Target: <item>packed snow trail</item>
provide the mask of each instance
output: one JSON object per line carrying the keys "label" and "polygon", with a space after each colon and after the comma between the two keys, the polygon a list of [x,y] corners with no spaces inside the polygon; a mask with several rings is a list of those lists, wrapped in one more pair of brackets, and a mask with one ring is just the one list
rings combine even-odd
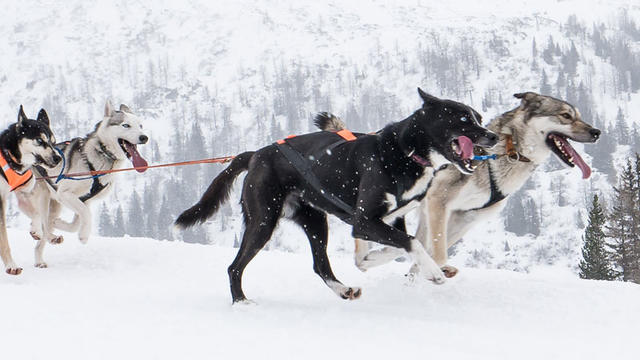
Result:
{"label": "packed snow trail", "polygon": [[628,283],[585,281],[561,268],[536,269],[530,275],[501,270],[462,269],[459,275],[441,286],[425,283],[409,284],[404,275],[409,264],[396,262],[361,274],[348,256],[334,254],[331,258],[336,274],[345,284],[363,286],[363,298],[349,302],[337,298],[313,272],[311,255],[264,251],[248,266],[244,279],[245,292],[257,305],[231,306],[226,269],[235,254],[235,249],[138,238],[92,238],[85,247],[70,234],[64,244],[47,248],[48,270],[31,267],[33,242],[25,230],[10,230],[14,258],[26,269],[21,276],[0,275],[0,351],[2,359],[216,359],[232,356],[238,359],[272,358],[291,359],[365,358],[386,359],[407,357],[461,359],[596,359],[636,359],[638,351],[632,349],[640,322],[640,286]]}

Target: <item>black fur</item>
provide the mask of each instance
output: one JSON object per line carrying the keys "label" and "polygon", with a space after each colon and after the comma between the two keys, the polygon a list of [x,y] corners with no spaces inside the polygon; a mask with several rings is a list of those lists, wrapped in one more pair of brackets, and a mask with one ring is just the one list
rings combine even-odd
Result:
{"label": "black fur", "polygon": [[[45,110],[41,109],[38,114],[37,120],[27,118],[21,105],[19,110],[17,122],[12,124],[0,134],[0,148],[4,156],[11,168],[20,173],[28,169],[22,163],[22,155],[19,148],[19,142],[23,139],[38,139],[43,133],[50,142],[53,138],[53,134],[49,127],[49,119]],[[53,159],[56,164],[62,159],[56,154]],[[49,141],[49,144],[46,143],[42,146],[53,146]]]}
{"label": "black fur", "polygon": [[[327,153],[326,148],[341,139],[339,135],[326,131],[303,135],[288,139],[287,143],[305,157],[313,160],[313,173],[320,180],[324,191],[333,193],[356,211],[349,215],[311,187],[279,151],[278,145],[272,144],[252,153],[243,153],[222,173],[216,177],[198,203],[180,215],[175,224],[185,227],[201,222],[212,215],[227,198],[232,181],[242,170],[249,169],[244,182],[241,201],[246,227],[238,254],[228,270],[234,303],[246,299],[241,287],[241,278],[245,267],[270,238],[286,203],[294,209],[292,219],[303,228],[311,245],[315,271],[327,284],[340,283],[333,275],[326,252],[328,232],[326,218],[327,211],[352,224],[353,237],[411,250],[411,236],[404,231],[404,223],[389,226],[381,220],[390,209],[385,200],[385,194],[400,196],[400,192],[411,188],[427,170],[411,158],[413,154],[429,159],[431,151],[435,150],[451,161],[458,161],[450,143],[463,134],[476,143],[491,147],[497,140],[497,136],[469,119],[481,116],[468,106],[452,101],[439,99],[418,90],[425,104],[406,120],[388,125],[376,135],[360,135],[356,140],[345,142]],[[347,291],[342,297],[351,298],[356,295]]]}
{"label": "black fur", "polygon": [[176,221],[176,224],[184,228],[203,222],[214,214],[223,203],[227,201],[234,180],[239,174],[248,169],[250,159],[255,152],[249,151],[241,154],[235,157],[227,168],[217,176],[207,189],[198,203],[183,212]]}

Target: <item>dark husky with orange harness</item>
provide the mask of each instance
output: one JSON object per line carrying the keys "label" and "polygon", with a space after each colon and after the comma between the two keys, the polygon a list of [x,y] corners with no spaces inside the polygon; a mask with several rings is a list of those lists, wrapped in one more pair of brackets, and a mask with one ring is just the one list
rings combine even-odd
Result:
{"label": "dark husky with orange harness", "polygon": [[202,222],[214,214],[227,199],[234,179],[243,171],[248,170],[242,192],[242,206],[246,227],[238,254],[228,270],[234,303],[247,300],[241,288],[242,274],[246,266],[270,238],[286,204],[293,209],[292,220],[302,227],[310,241],[315,271],[336,294],[345,299],[355,299],[361,295],[361,288],[344,286],[332,273],[326,251],[328,233],[326,213],[330,213],[352,225],[352,234],[356,237],[404,249],[419,266],[424,278],[440,283],[444,282],[444,275],[419,242],[404,231],[384,222],[389,215],[402,212],[402,207],[423,197],[434,172],[442,166],[451,163],[467,174],[474,172],[469,159],[473,156],[473,145],[492,146],[497,142],[497,135],[480,126],[478,113],[464,104],[431,96],[418,89],[424,105],[406,119],[389,125],[374,135],[358,134],[357,138],[348,132],[337,133],[325,131],[293,137],[265,147],[255,152],[246,152],[236,157],[228,168],[215,178],[199,202],[179,216],[175,225],[186,227]]}
{"label": "dark husky with orange harness", "polygon": [[55,167],[61,160],[54,148],[55,139],[49,127],[49,119],[45,110],[41,109],[36,120],[27,118],[21,105],[19,110],[18,121],[10,126],[0,134],[0,164],[2,168],[0,179],[0,255],[5,266],[5,270],[8,274],[17,275],[23,270],[15,264],[11,255],[6,228],[5,217],[6,201],[11,191],[18,193],[31,191],[36,183],[31,170],[32,166],[41,164],[48,167]]}

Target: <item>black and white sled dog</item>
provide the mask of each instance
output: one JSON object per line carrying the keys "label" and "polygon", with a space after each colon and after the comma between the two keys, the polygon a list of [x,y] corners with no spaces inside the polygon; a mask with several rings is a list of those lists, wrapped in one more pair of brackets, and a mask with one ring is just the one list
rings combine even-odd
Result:
{"label": "black and white sled dog", "polygon": [[248,170],[243,187],[241,201],[246,226],[238,254],[228,269],[233,302],[247,301],[241,286],[242,275],[246,266],[270,238],[286,206],[292,210],[291,219],[302,227],[309,240],[314,261],[314,270],[337,295],[345,299],[357,299],[361,294],[361,288],[344,286],[333,274],[326,251],[328,236],[326,213],[331,213],[352,225],[353,236],[402,249],[414,260],[424,278],[440,283],[444,281],[444,275],[420,243],[402,229],[391,226],[383,221],[402,214],[404,205],[423,197],[435,170],[444,165],[452,163],[459,171],[470,174],[475,170],[470,161],[474,145],[489,147],[496,143],[498,136],[479,125],[480,115],[468,106],[451,100],[442,100],[418,90],[424,105],[405,120],[390,124],[376,134],[360,134],[357,138],[351,133],[337,133],[325,131],[289,138],[256,151],[242,153],[233,160],[229,167],[215,178],[198,203],[181,214],[176,221],[176,225],[184,228],[204,221],[215,213],[227,199],[234,179],[243,171]]}
{"label": "black and white sled dog", "polygon": [[21,105],[20,107],[17,122],[11,125],[0,134],[0,164],[2,168],[0,183],[0,254],[7,273],[13,275],[19,275],[23,270],[16,265],[11,255],[6,228],[6,221],[5,217],[6,205],[10,192],[20,193],[32,191],[36,182],[31,170],[33,165],[42,165],[48,167],[54,167],[62,160],[54,148],[55,138],[49,127],[49,119],[45,110],[41,109],[36,120],[28,119],[25,114]]}
{"label": "black and white sled dog", "polygon": [[[465,174],[450,166],[437,172],[420,207],[419,227],[416,236],[449,278],[457,273],[457,268],[447,265],[447,249],[460,240],[469,229],[493,216],[497,216],[506,204],[506,198],[517,191],[527,180],[538,166],[546,161],[551,152],[571,168],[577,166],[586,180],[592,171],[579,154],[570,144],[569,139],[577,142],[592,143],[598,139],[601,132],[583,121],[579,111],[572,105],[559,99],[530,92],[514,94],[521,101],[518,107],[499,116],[486,127],[500,136],[497,146],[485,151],[488,155],[496,154],[498,159],[481,162],[472,175]],[[370,268],[390,261],[404,254],[391,247],[370,251],[368,243],[356,237],[355,260],[357,267],[364,271]],[[340,130],[341,124],[337,123],[333,130]]]}
{"label": "black and white sled dog", "polygon": [[[73,179],[48,179],[37,184],[36,189],[26,196],[24,202],[30,205],[25,212],[31,217],[32,223],[31,236],[38,241],[35,252],[35,267],[48,267],[43,258],[44,247],[47,242],[58,243],[63,241],[62,236],[57,236],[52,233],[54,227],[67,232],[78,232],[78,239],[84,243],[88,242],[92,226],[92,217],[89,205],[91,201],[105,195],[115,180],[114,175],[108,174],[98,177],[85,176]],[[135,167],[146,167],[147,163],[138,152],[136,144],[146,144],[148,137],[143,131],[141,119],[132,113],[126,105],[120,105],[119,110],[115,110],[111,103],[107,100],[103,120],[96,124],[94,131],[81,138],[76,138],[56,145],[64,155],[64,162],[52,169],[36,167],[36,172],[43,177],[55,177],[62,173],[66,174],[115,169],[123,166],[129,158]],[[62,205],[73,211],[74,217],[70,223],[58,218]]]}

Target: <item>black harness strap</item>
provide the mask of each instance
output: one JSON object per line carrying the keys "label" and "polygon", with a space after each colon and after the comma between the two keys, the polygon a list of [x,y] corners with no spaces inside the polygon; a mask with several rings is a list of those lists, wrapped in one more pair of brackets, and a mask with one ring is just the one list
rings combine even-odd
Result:
{"label": "black harness strap", "polygon": [[490,163],[488,163],[487,166],[489,175],[490,185],[490,198],[488,202],[481,207],[472,210],[479,210],[487,208],[501,201],[507,197],[500,191],[500,190],[496,182],[495,177],[493,174]]}
{"label": "black harness strap", "polygon": [[[79,198],[83,203],[99,194],[108,184],[102,184],[97,176],[94,175],[92,185],[89,192]],[[78,146],[82,149],[79,149],[81,156],[85,162],[91,172],[95,172],[96,170],[92,163],[88,159],[87,155],[84,151],[84,146],[85,144],[82,138],[78,140]]]}
{"label": "black harness strap", "polygon": [[[98,177],[93,177],[93,181],[89,193],[88,193],[84,195],[79,198],[82,202],[85,202],[90,199],[99,194],[107,185],[102,184],[99,179]],[[91,172],[95,172],[96,171],[93,165],[88,161],[86,161],[87,164]]]}
{"label": "black harness strap", "polygon": [[317,177],[313,172],[312,166],[312,162],[305,158],[297,151],[291,147],[288,143],[285,142],[281,144],[277,143],[276,144],[278,148],[292,166],[302,175],[305,180],[313,189],[324,197],[328,201],[332,204],[348,214],[350,219],[354,213],[354,209],[333,193],[325,190]]}

